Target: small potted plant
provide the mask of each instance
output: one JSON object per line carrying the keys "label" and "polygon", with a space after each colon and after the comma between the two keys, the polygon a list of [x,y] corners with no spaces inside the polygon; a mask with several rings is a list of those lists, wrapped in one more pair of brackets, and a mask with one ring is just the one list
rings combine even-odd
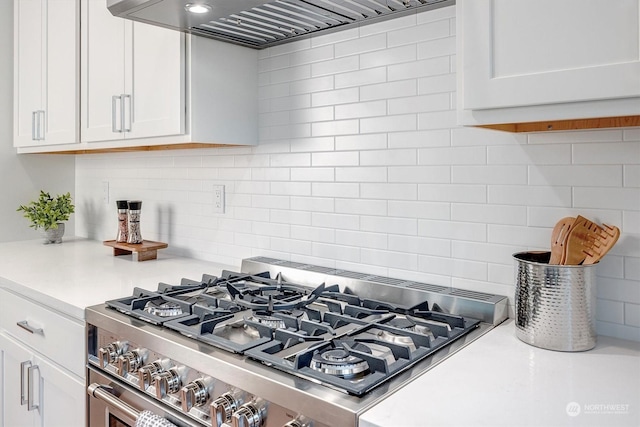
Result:
{"label": "small potted plant", "polygon": [[63,221],[67,221],[71,213],[74,213],[74,208],[69,191],[65,194],[53,197],[47,192],[41,190],[40,195],[37,201],[32,201],[28,204],[19,206],[18,211],[24,211],[24,217],[31,221],[30,227],[43,230],[45,244],[52,243],[61,243],[65,228]]}

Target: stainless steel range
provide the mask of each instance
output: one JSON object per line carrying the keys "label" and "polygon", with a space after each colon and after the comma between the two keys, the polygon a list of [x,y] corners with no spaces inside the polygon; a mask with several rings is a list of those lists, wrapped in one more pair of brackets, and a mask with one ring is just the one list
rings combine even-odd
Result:
{"label": "stainless steel range", "polygon": [[223,271],[219,278],[204,274],[200,280],[183,279],[179,286],[160,283],[157,290],[135,289],[133,295],[86,308],[88,356],[89,425],[134,425],[139,412],[149,410],[178,426],[289,427],[356,427],[361,414],[389,394],[470,343],[507,318],[507,297],[261,257],[243,260],[240,272]]}

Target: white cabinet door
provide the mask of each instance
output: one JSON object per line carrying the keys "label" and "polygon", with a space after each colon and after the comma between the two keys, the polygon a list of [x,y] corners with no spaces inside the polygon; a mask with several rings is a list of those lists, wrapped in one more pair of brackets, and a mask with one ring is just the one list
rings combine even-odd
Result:
{"label": "white cabinet door", "polygon": [[0,333],[0,395],[3,409],[0,413],[0,427],[32,427],[37,425],[38,411],[34,409],[29,411],[27,406],[28,390],[28,366],[34,366],[34,355],[24,347],[19,345],[13,340]]}
{"label": "white cabinet door", "polygon": [[82,119],[81,140],[86,141],[97,141],[123,139],[123,134],[120,130],[121,115],[119,98],[113,98],[125,94],[125,83],[124,79],[125,67],[125,27],[131,23],[112,16],[107,9],[103,0],[84,0],[82,9],[81,27],[82,53],[81,86],[81,111]]}
{"label": "white cabinet door", "polygon": [[4,410],[0,413],[1,427],[57,427],[80,426],[85,424],[85,411],[86,403],[84,383],[56,366],[43,357],[34,355],[28,348],[23,346],[12,338],[0,333],[0,380],[3,406]]}
{"label": "white cabinet door", "polygon": [[78,30],[79,0],[15,0],[14,5],[14,83],[14,146],[18,147],[76,143],[78,139],[78,88],[77,84],[79,55]]}
{"label": "white cabinet door", "polygon": [[[135,138],[176,135],[184,133],[185,105],[185,62],[184,58],[185,46],[184,36],[179,32],[132,21],[131,29],[132,35],[131,42],[126,45],[126,56],[127,64],[125,76],[125,93],[131,95],[130,119],[126,119],[130,131],[125,133],[125,138]],[[130,112],[125,108],[125,113]]]}
{"label": "white cabinet door", "polygon": [[82,16],[83,61],[82,66],[82,140],[90,142],[184,134],[185,103],[184,36],[178,32],[118,18],[111,15],[105,5],[104,0],[85,0]]}
{"label": "white cabinet door", "polygon": [[463,109],[472,110],[631,98],[640,96],[640,0],[594,0],[587,2],[580,0],[539,0],[534,2],[526,0],[462,0],[457,3],[460,44],[462,51],[462,67],[458,70],[462,75]]}

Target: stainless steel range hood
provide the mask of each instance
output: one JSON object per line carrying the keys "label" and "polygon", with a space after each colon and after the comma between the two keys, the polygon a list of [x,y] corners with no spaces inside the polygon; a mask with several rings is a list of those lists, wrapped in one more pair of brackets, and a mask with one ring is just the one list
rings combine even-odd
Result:
{"label": "stainless steel range hood", "polygon": [[[434,9],[455,4],[455,0],[107,0],[107,6],[111,13],[115,16],[164,27],[259,49],[284,43],[317,34],[383,20],[422,10]],[[204,6],[205,13],[196,14],[188,11],[188,6],[199,5]]]}

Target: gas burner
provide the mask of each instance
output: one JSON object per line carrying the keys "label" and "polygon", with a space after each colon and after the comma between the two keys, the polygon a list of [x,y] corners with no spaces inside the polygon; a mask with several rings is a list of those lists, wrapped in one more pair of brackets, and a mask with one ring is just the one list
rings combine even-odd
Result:
{"label": "gas burner", "polygon": [[386,330],[379,330],[374,333],[379,339],[385,342],[402,345],[407,347],[411,349],[412,351],[416,349],[416,346],[412,338],[408,336],[405,336],[393,333]]}
{"label": "gas burner", "polygon": [[235,280],[229,279],[226,286],[232,300],[241,306],[248,309],[271,312],[278,311],[290,311],[296,309],[302,308],[314,302],[324,291],[325,287],[324,283],[320,285],[309,293],[307,288],[290,284],[283,284],[280,276],[275,280],[259,277],[252,277],[252,281],[247,281],[246,278],[240,278]]}
{"label": "gas burner", "polygon": [[284,319],[274,316],[264,312],[256,312],[252,315],[247,317],[246,319],[254,322],[259,323],[274,329],[281,329],[286,327]]}
{"label": "gas burner", "polygon": [[143,310],[146,312],[156,316],[165,318],[177,316],[183,314],[182,307],[177,303],[167,301],[159,300],[151,300],[146,303]]}
{"label": "gas burner", "polygon": [[399,329],[411,331],[419,334],[428,336],[432,339],[436,339],[434,335],[430,328],[424,325],[417,323],[409,318],[403,317],[395,317],[386,323],[387,325],[392,326]]}
{"label": "gas burner", "polygon": [[[363,378],[370,372],[369,365],[366,361],[359,357],[350,354],[348,350],[343,347],[339,347],[319,352],[314,354],[310,363],[310,368],[316,371],[341,378],[351,380],[355,380]],[[353,349],[366,353],[371,353],[371,351],[366,345],[359,343],[354,343]]]}

